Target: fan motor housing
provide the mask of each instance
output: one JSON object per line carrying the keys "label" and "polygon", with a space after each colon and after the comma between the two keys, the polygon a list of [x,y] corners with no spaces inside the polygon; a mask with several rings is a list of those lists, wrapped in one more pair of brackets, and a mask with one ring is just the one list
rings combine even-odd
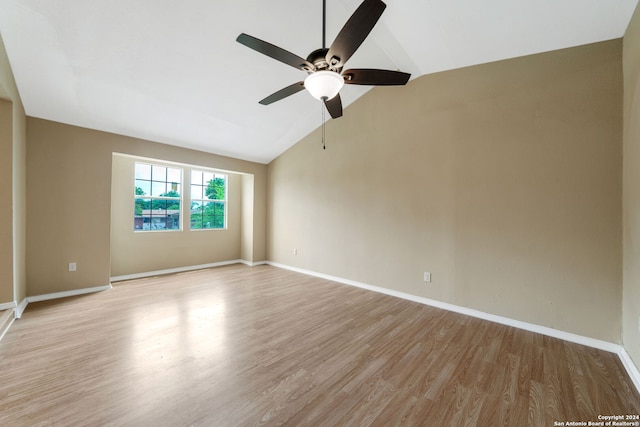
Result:
{"label": "fan motor housing", "polygon": [[[334,71],[340,73],[343,67],[335,67],[328,63],[326,57],[329,49],[325,48],[321,48],[313,51],[307,56],[307,61],[314,65],[317,71],[326,70]],[[332,58],[331,62],[335,65],[336,64],[340,64],[339,58]]]}

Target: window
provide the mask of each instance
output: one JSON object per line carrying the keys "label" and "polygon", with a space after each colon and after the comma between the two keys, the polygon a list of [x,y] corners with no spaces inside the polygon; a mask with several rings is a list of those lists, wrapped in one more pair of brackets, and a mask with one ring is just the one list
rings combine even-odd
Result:
{"label": "window", "polygon": [[135,195],[134,230],[138,231],[161,230],[180,230],[181,187],[182,177],[182,169],[143,163],[135,163]]}
{"label": "window", "polygon": [[222,229],[226,228],[226,201],[227,175],[210,172],[193,170],[191,173],[191,200],[190,219],[191,229]]}

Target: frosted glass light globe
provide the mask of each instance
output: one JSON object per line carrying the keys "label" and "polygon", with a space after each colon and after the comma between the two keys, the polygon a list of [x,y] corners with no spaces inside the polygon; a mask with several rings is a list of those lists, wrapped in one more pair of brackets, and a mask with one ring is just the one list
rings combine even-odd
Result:
{"label": "frosted glass light globe", "polygon": [[333,98],[337,95],[344,84],[344,79],[338,72],[324,70],[322,71],[317,71],[307,76],[304,82],[305,87],[313,97],[319,100],[323,99],[328,100]]}

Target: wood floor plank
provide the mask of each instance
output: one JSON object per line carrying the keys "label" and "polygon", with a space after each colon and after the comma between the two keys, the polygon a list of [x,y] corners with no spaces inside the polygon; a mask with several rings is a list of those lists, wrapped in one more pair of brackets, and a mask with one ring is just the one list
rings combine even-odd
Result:
{"label": "wood floor plank", "polygon": [[232,266],[129,281],[116,284],[112,290],[76,297],[29,304],[22,318],[13,323],[0,345],[0,425],[83,425],[322,426],[476,426],[553,425],[554,421],[595,420],[598,414],[640,414],[640,397],[616,355],[529,332],[269,266]]}
{"label": "wood floor plank", "polygon": [[544,386],[540,383],[535,381],[531,381],[529,398],[528,419],[527,425],[531,427],[542,426],[548,424],[545,415],[545,399]]}

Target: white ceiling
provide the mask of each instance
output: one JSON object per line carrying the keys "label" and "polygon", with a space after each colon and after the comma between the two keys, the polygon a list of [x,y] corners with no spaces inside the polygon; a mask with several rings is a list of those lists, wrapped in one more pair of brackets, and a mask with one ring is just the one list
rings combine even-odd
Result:
{"label": "white ceiling", "polygon": [[[264,163],[269,162],[321,124],[321,104],[304,91],[269,106],[258,105],[260,99],[305,77],[304,73],[251,50],[234,40],[242,31],[304,57],[321,46],[321,0],[170,0],[0,0],[0,29],[27,115]],[[622,37],[639,0],[386,0],[387,8],[374,30],[345,67],[396,69],[411,73],[413,78],[429,73]],[[327,45],[362,1],[357,0],[327,0]],[[345,108],[369,89],[351,85],[342,89],[341,94]]]}

